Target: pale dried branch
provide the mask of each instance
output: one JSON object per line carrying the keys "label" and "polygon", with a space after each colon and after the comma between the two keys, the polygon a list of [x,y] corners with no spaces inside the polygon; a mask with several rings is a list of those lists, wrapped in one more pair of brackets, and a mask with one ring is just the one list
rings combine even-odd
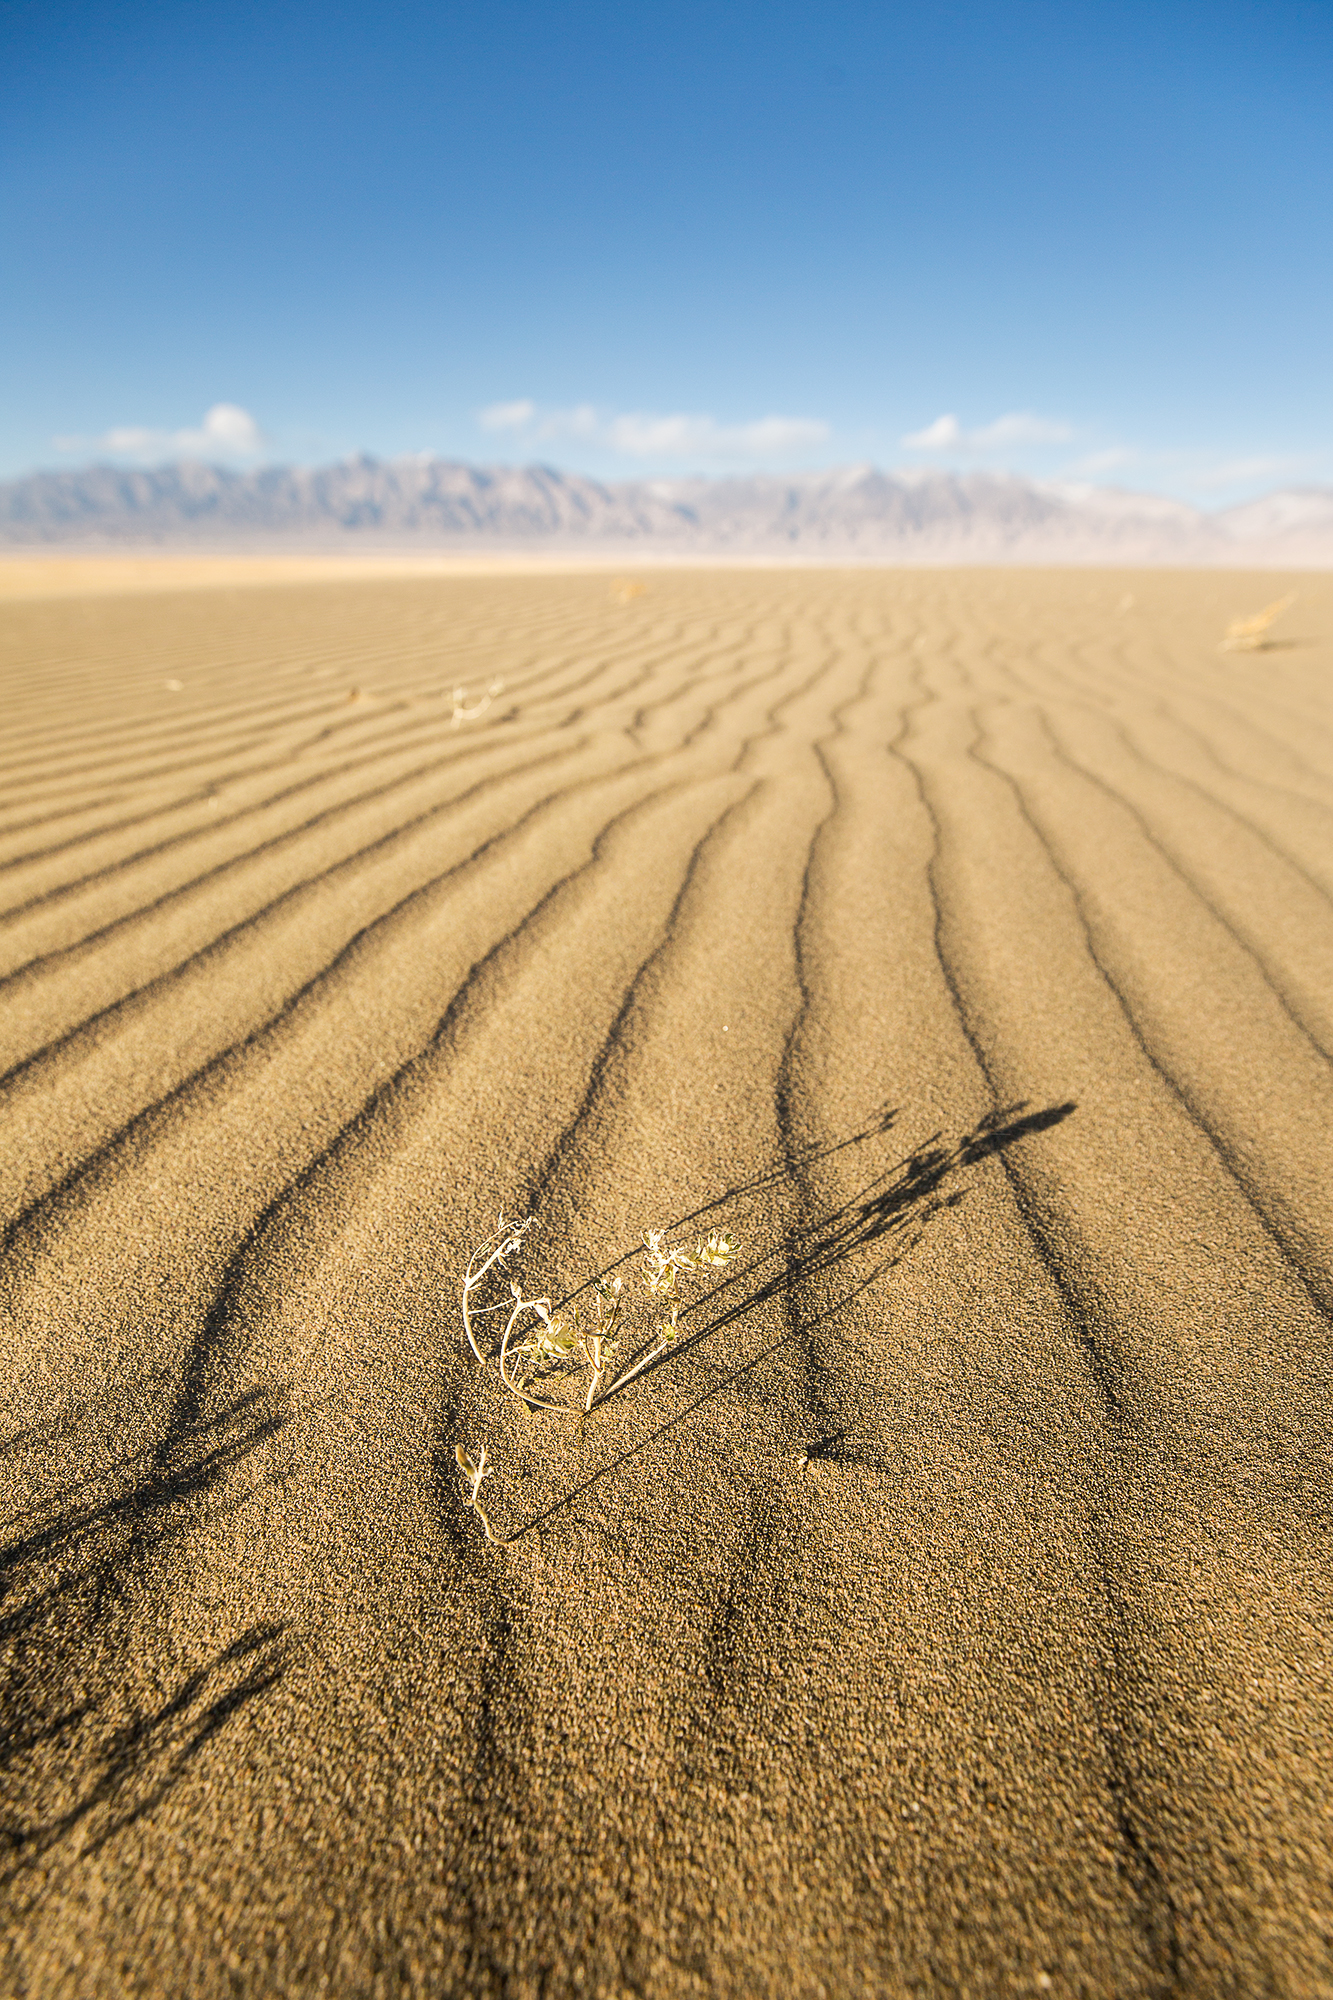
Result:
{"label": "pale dried branch", "polygon": [[1248,617],[1234,620],[1229,625],[1219,648],[1224,652],[1261,650],[1267,642],[1267,634],[1282,615],[1296,600],[1296,593],[1290,593]]}

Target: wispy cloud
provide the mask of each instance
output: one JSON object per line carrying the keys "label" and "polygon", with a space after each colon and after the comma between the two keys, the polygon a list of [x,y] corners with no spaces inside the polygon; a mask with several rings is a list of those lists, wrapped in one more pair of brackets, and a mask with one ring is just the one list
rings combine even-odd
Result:
{"label": "wispy cloud", "polygon": [[712,416],[679,414],[661,416],[633,413],[616,417],[610,427],[610,441],[616,450],[635,457],[765,458],[823,443],[829,435],[829,426],[821,420],[771,415],[741,425],[720,425]]}
{"label": "wispy cloud", "polygon": [[477,412],[476,420],[483,429],[497,431],[526,428],[536,417],[536,405],[526,398],[513,401],[498,403],[488,406]]}
{"label": "wispy cloud", "polygon": [[1075,477],[1097,480],[1133,467],[1135,481],[1146,481],[1155,489],[1162,485],[1201,499],[1253,487],[1258,483],[1286,480],[1309,475],[1316,462],[1314,455],[1274,452],[1249,455],[1218,456],[1175,448],[1114,445],[1092,451],[1073,461],[1067,471]]}
{"label": "wispy cloud", "polygon": [[1122,469],[1142,458],[1138,451],[1124,446],[1109,446],[1087,454],[1075,461],[1070,470],[1079,475],[1094,476]]}
{"label": "wispy cloud", "polygon": [[571,437],[605,440],[603,436],[605,425],[596,408],[588,403],[562,410],[556,409],[535,413],[532,420],[533,434],[540,439]]}
{"label": "wispy cloud", "polygon": [[268,442],[253,416],[241,406],[220,402],[210,407],[197,427],[168,431],[132,426],[113,427],[99,436],[64,436],[53,439],[54,447],[63,452],[101,451],[114,456],[153,459],[199,455],[246,458],[260,455]]}
{"label": "wispy cloud", "polygon": [[1219,490],[1265,480],[1295,475],[1309,469],[1310,455],[1272,454],[1229,459],[1197,471],[1194,476],[1194,484],[1206,490]]}
{"label": "wispy cloud", "polygon": [[568,409],[541,409],[528,399],[490,405],[476,414],[480,427],[493,431],[513,431],[534,443],[559,439],[579,439],[627,457],[726,460],[764,459],[822,444],[829,436],[829,426],[819,419],[770,415],[746,423],[726,424],[707,414],[634,412],[611,414],[585,403]]}
{"label": "wispy cloud", "polygon": [[1067,424],[1028,412],[1009,412],[987,424],[971,430],[964,428],[955,414],[944,414],[920,430],[906,434],[900,441],[904,448],[916,451],[989,451],[1033,445],[1066,443],[1073,437],[1073,431]]}

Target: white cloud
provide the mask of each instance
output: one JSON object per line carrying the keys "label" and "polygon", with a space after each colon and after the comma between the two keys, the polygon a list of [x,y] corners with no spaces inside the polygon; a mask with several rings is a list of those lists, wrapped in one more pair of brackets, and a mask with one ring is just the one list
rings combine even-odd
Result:
{"label": "white cloud", "polygon": [[485,429],[513,429],[535,441],[577,437],[624,456],[637,458],[758,459],[796,451],[826,441],[830,427],[820,420],[771,415],[747,423],[727,425],[706,414],[633,412],[605,415],[588,403],[567,409],[540,410],[528,400],[493,405],[479,412],[476,420]]}
{"label": "white cloud", "polygon": [[253,415],[238,405],[219,402],[209,408],[198,427],[167,431],[131,426],[114,427],[97,437],[58,437],[52,441],[59,451],[99,450],[116,456],[153,459],[196,454],[217,457],[253,457],[264,451],[266,440]]}
{"label": "white cloud", "polygon": [[1085,455],[1074,463],[1071,470],[1077,474],[1092,476],[1119,469],[1137,461],[1141,454],[1128,447],[1112,446]]}
{"label": "white cloud", "polygon": [[901,440],[903,447],[913,450],[930,451],[966,450],[981,451],[1068,442],[1074,433],[1067,424],[1042,417],[1032,412],[1009,412],[974,430],[965,430],[954,413],[943,414],[923,429],[905,435]]}
{"label": "white cloud", "polygon": [[724,426],[708,415],[675,414],[663,416],[633,413],[616,417],[610,427],[610,441],[616,450],[635,457],[763,458],[802,449],[826,441],[830,426],[819,420],[771,415],[744,424]]}
{"label": "white cloud", "polygon": [[529,399],[519,399],[514,401],[498,403],[488,406],[477,413],[477,422],[482,428],[490,430],[521,429],[530,424],[536,413],[536,407]]}
{"label": "white cloud", "polygon": [[970,435],[974,447],[985,449],[1002,448],[1006,446],[1068,442],[1074,436],[1070,426],[1062,422],[1043,418],[1031,412],[1017,412],[1004,415]]}
{"label": "white cloud", "polygon": [[947,414],[939,417],[933,423],[918,431],[904,435],[901,441],[903,447],[915,450],[939,450],[955,447],[962,442],[963,434],[956,415]]}
{"label": "white cloud", "polygon": [[568,436],[594,438],[598,436],[601,426],[597,411],[592,405],[584,404],[565,410],[557,410],[544,413],[537,424],[536,435],[541,438]]}
{"label": "white cloud", "polygon": [[1138,479],[1148,479],[1155,486],[1163,480],[1199,498],[1257,484],[1309,476],[1316,461],[1312,454],[1267,453],[1227,458],[1208,456],[1175,448],[1136,448],[1112,446],[1089,453],[1070,464],[1069,473],[1094,480],[1133,465]]}
{"label": "white cloud", "polygon": [[1289,455],[1261,455],[1228,460],[1196,473],[1194,484],[1207,490],[1219,490],[1237,485],[1299,473],[1308,463],[1308,457]]}

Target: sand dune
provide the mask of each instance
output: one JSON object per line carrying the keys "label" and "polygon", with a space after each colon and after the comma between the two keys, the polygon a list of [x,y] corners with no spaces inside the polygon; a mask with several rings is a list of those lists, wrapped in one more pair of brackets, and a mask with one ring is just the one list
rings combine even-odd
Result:
{"label": "sand dune", "polygon": [[[1225,624],[1277,594],[1281,580],[1212,574],[654,570],[637,596],[598,573],[330,575],[156,571],[12,589],[1,620],[0,898],[4,1415],[1,1433],[4,1991],[26,1996],[1091,1995],[1333,1994],[1329,1516],[1333,1495],[1333,583],[1309,577],[1268,651],[1221,654]],[[643,1227],[729,1228],[742,1248],[686,1311],[678,1347],[586,1422],[523,1412],[463,1346],[458,1278],[500,1208],[534,1217],[522,1274],[556,1300],[632,1257]],[[489,1449],[492,1546],[462,1502],[457,1443]]]}

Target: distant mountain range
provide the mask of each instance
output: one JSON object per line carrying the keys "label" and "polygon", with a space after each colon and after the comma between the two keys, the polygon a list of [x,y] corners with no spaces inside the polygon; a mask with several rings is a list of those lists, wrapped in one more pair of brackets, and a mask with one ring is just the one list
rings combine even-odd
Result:
{"label": "distant mountain range", "polygon": [[427,457],[382,461],[363,457],[320,468],[267,468],[246,473],[187,461],[151,470],[91,469],[40,473],[0,486],[0,548],[353,549],[534,551],[865,562],[1065,562],[1333,566],[1333,488],[1286,489],[1212,514],[1169,499],[1102,487],[1032,482],[1006,474],[884,473],[864,465],[805,475],[662,479],[607,483],[542,467],[478,467]]}

